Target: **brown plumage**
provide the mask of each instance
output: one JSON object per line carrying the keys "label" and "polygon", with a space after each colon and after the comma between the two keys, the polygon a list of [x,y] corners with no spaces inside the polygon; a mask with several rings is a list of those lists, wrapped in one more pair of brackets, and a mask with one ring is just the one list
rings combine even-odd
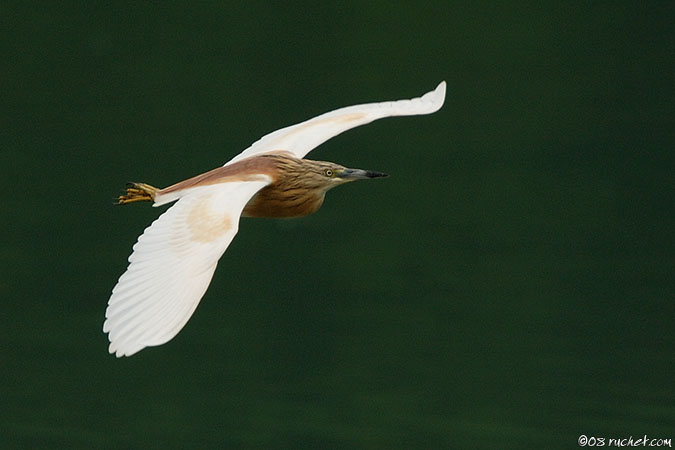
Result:
{"label": "brown plumage", "polygon": [[248,202],[241,215],[249,217],[299,217],[308,215],[313,213],[321,207],[326,191],[336,186],[335,177],[338,171],[346,169],[344,167],[333,163],[301,159],[283,155],[262,155],[257,158],[264,160],[272,160],[274,169],[272,174],[274,179],[273,183],[263,188]]}
{"label": "brown plumage", "polygon": [[271,178],[272,182],[256,193],[245,206],[241,216],[248,217],[301,217],[314,213],[321,207],[326,192],[332,188],[350,181],[388,176],[384,173],[357,169],[350,169],[335,163],[297,158],[288,152],[279,151],[251,157],[204,173],[180,182],[163,189],[158,189],[144,183],[133,183],[127,190],[126,195],[119,197],[118,204],[125,204],[140,201],[152,201],[157,196],[174,193],[191,188],[222,183],[254,180],[263,175]]}

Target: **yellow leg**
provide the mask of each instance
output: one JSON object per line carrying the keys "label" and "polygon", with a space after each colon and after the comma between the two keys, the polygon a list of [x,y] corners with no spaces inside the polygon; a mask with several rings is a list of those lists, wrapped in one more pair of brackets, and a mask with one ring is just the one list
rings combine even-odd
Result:
{"label": "yellow leg", "polygon": [[144,183],[128,183],[126,190],[126,194],[119,196],[116,203],[119,204],[125,204],[144,201],[153,201],[156,193],[159,189]]}

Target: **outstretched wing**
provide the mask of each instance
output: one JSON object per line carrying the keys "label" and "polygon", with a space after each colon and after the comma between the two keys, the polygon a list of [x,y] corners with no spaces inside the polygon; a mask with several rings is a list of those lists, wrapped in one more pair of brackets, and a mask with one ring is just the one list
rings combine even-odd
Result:
{"label": "outstretched wing", "polygon": [[237,232],[241,211],[252,196],[271,180],[261,175],[254,181],[229,182],[194,188],[184,195],[145,230],[134,246],[127,270],[120,278],[109,299],[103,331],[108,333],[110,343],[109,351],[117,356],[129,356],[148,346],[160,345],[170,340],[181,330],[193,313],[209,285],[219,259],[227,248]]}
{"label": "outstretched wing", "polygon": [[438,85],[436,89],[414,99],[356,105],[342,108],[320,115],[310,120],[275,131],[263,137],[227,163],[227,165],[251,156],[265,153],[276,150],[284,150],[292,152],[297,158],[302,158],[319,145],[331,138],[352,128],[369,123],[375,120],[392,116],[404,116],[429,114],[437,111],[444,104],[446,85],[444,81]]}

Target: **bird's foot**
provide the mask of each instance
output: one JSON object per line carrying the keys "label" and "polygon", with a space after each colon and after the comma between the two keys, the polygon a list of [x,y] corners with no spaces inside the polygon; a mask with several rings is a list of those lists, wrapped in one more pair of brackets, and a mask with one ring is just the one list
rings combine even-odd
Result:
{"label": "bird's foot", "polygon": [[128,183],[126,189],[126,194],[119,196],[116,203],[121,205],[135,202],[148,201],[153,201],[156,193],[159,189],[144,183]]}

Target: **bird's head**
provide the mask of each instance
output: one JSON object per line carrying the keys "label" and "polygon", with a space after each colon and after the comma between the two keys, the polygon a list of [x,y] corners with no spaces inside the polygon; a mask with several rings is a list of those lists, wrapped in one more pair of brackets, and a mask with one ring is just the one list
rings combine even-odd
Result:
{"label": "bird's head", "polygon": [[374,178],[387,177],[388,174],[374,171],[358,169],[347,168],[338,164],[330,162],[309,160],[303,159],[303,168],[307,171],[300,177],[307,187],[326,191],[332,188],[345,183],[357,180]]}

